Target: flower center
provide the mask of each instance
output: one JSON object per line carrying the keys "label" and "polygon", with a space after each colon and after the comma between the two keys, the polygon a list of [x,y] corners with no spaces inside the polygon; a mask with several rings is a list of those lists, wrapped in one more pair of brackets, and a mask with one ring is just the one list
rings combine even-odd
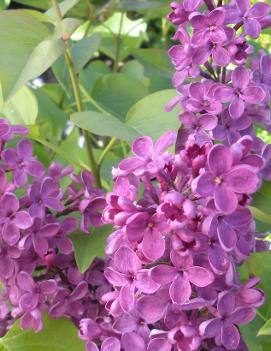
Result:
{"label": "flower center", "polygon": [[217,177],[214,178],[214,180],[215,184],[220,185],[221,185],[222,181],[222,179],[221,178],[217,176]]}

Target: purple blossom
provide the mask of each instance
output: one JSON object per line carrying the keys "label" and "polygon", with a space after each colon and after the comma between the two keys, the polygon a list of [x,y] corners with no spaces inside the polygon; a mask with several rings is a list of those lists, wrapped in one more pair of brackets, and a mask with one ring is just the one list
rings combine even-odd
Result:
{"label": "purple blossom", "polygon": [[108,267],[105,271],[105,275],[107,279],[112,284],[121,287],[119,298],[120,305],[124,311],[129,312],[134,306],[134,292],[136,287],[140,291],[144,292],[149,293],[155,292],[159,287],[151,278],[146,270],[141,270],[141,263],[134,251],[127,247],[123,246],[115,253],[114,258],[114,268]]}
{"label": "purple blossom", "polygon": [[165,265],[158,265],[151,270],[151,276],[153,280],[162,285],[165,285],[171,283],[169,291],[172,302],[178,304],[182,305],[189,300],[192,292],[191,283],[199,287],[204,287],[209,285],[213,282],[214,278],[213,274],[205,268],[198,266],[193,266],[193,261],[191,257],[184,258],[172,251],[171,255],[171,259],[174,267],[169,266]]}
{"label": "purple blossom", "polygon": [[219,295],[216,316],[216,318],[203,322],[200,326],[200,331],[203,336],[207,338],[211,338],[215,337],[218,345],[222,345],[226,347],[226,349],[236,349],[240,342],[240,335],[238,330],[235,324],[246,324],[253,320],[255,316],[255,309],[246,307],[240,307],[236,306],[235,298],[233,294],[226,292],[224,292]]}
{"label": "purple blossom", "polygon": [[228,9],[226,13],[226,23],[243,23],[244,25],[245,34],[250,35],[254,39],[258,38],[262,29],[261,20],[265,18],[270,12],[270,6],[263,2],[258,2],[251,7],[250,6],[250,0],[235,0],[237,6],[233,9]]}
{"label": "purple blossom", "polygon": [[208,156],[208,170],[200,175],[195,185],[196,191],[198,193],[202,196],[210,196],[214,198],[216,208],[220,211],[226,213],[230,213],[237,209],[238,202],[238,194],[248,193],[249,194],[256,192],[259,185],[259,180],[256,174],[254,173],[252,168],[246,165],[233,165],[233,157],[231,151],[226,147],[222,145],[215,145],[211,150]]}
{"label": "purple blossom", "polygon": [[36,178],[41,178],[44,174],[44,169],[43,165],[32,156],[33,151],[31,142],[27,140],[21,140],[18,144],[16,150],[12,148],[7,149],[2,152],[2,158],[6,167],[14,171],[14,180],[15,184],[19,187],[25,184],[27,181],[28,174],[29,175]]}
{"label": "purple blossom", "polygon": [[251,71],[242,66],[235,68],[232,74],[231,78],[233,87],[225,86],[221,86],[216,89],[215,94],[216,98],[223,102],[230,101],[229,110],[230,116],[235,119],[241,117],[244,112],[245,108],[245,103],[254,104],[260,103],[264,100],[265,96],[264,90],[258,86],[249,85],[251,77]]}

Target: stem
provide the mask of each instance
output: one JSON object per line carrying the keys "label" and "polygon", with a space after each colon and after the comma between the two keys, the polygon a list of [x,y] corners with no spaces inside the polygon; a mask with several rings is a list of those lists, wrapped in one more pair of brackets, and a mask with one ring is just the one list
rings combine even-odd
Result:
{"label": "stem", "polygon": [[120,58],[121,39],[121,33],[124,19],[124,15],[122,12],[120,20],[119,29],[118,33],[116,37],[116,57],[114,62],[113,71],[115,74],[118,71]]}
{"label": "stem", "polygon": [[201,70],[200,73],[200,75],[204,78],[208,79],[215,80],[212,76],[205,72]]}
{"label": "stem", "polygon": [[259,311],[258,309],[257,312],[256,312],[259,317],[265,322],[267,322],[267,318],[264,317]]}
{"label": "stem", "polygon": [[218,4],[217,7],[221,7],[223,4],[223,0],[218,0]]}
{"label": "stem", "polygon": [[112,148],[117,140],[117,138],[113,137],[111,139],[104,149],[98,161],[98,167],[102,167],[101,166],[106,156]]}
{"label": "stem", "polygon": [[[68,68],[74,96],[78,112],[82,112],[84,110],[83,105],[81,98],[78,80],[77,77],[69,45],[67,41],[65,41],[65,57]],[[83,132],[88,153],[88,156],[92,172],[97,186],[101,187],[101,182],[99,173],[94,156],[91,143],[88,132],[84,130]],[[58,4],[57,0],[52,0],[52,4],[56,12],[59,24],[61,23],[62,17],[61,11]]]}
{"label": "stem", "polygon": [[212,0],[204,0],[205,3],[209,10],[210,11],[214,10],[214,6],[212,2]]}
{"label": "stem", "polygon": [[209,71],[212,76],[213,74],[213,76],[216,80],[216,75],[214,70],[212,66],[211,66],[209,62],[206,62],[204,65],[208,71]]}
{"label": "stem", "polygon": [[238,31],[238,29],[242,27],[243,23],[242,21],[238,23],[234,26],[234,30],[237,31]]}
{"label": "stem", "polygon": [[82,85],[80,85],[80,89],[82,93],[85,97],[85,101],[91,102],[96,109],[102,113],[106,115],[111,116],[111,114],[107,111],[93,99]]}
{"label": "stem", "polygon": [[223,67],[222,74],[222,83],[225,83],[226,81],[226,71],[227,73],[226,67]]}

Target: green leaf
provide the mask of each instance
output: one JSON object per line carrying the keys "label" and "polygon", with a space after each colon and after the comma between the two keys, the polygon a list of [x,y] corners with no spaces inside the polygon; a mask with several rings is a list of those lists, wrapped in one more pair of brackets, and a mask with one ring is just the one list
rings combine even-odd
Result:
{"label": "green leaf", "polygon": [[90,266],[95,257],[103,257],[107,238],[108,236],[113,230],[111,226],[104,226],[100,228],[91,229],[91,234],[86,234],[78,232],[71,235],[71,238],[74,246],[76,262],[79,269],[81,273],[84,273]]}
{"label": "green leaf", "polygon": [[71,36],[81,24],[80,20],[79,20],[75,18],[66,18],[62,20],[61,25],[61,38],[66,41],[67,40],[69,40]]}
{"label": "green leaf", "polygon": [[97,80],[104,75],[112,73],[109,67],[104,62],[97,60],[98,61],[91,62],[85,69],[81,71],[79,76],[81,84],[83,85],[87,92],[90,92],[92,89]]}
{"label": "green leaf", "polygon": [[269,198],[268,198],[260,192],[257,192],[253,197],[253,199],[252,206],[260,210],[260,211],[270,215],[271,213],[271,199]]}
{"label": "green leaf", "polygon": [[170,89],[157,92],[147,96],[134,105],[128,112],[126,118],[126,124],[134,128],[139,134],[144,135],[148,135],[156,140],[164,133],[169,130],[177,130],[179,124],[178,115],[179,111],[179,107],[170,112],[165,112],[165,106],[169,100],[176,96],[176,92],[174,89]]}
{"label": "green leaf", "polygon": [[12,124],[21,124],[30,125],[35,124],[36,119],[38,114],[38,105],[37,100],[34,94],[29,88],[25,86],[18,91],[14,96],[5,103],[2,109],[2,113],[7,117]]}
{"label": "green leaf", "polygon": [[258,335],[261,336],[267,335],[271,335],[271,319],[269,319],[260,329],[258,332]]}
{"label": "green leaf", "polygon": [[94,53],[98,50],[101,43],[101,35],[98,33],[94,33],[94,34],[88,37],[86,37],[82,39],[75,44],[72,49],[72,56],[74,61],[76,72],[80,72],[78,71],[85,66],[92,57]]}
{"label": "green leaf", "polygon": [[123,120],[125,119],[125,116],[129,109],[131,107],[138,101],[147,95],[148,95],[148,88],[138,80],[121,73],[114,73],[104,76],[97,80],[92,91],[92,96],[94,100],[95,100],[113,114],[119,117]]}
{"label": "green leaf", "polygon": [[37,98],[38,102],[38,121],[43,129],[47,136],[50,135],[58,140],[59,140],[62,134],[64,128],[69,117],[53,100],[40,89],[37,89],[33,91]]}
{"label": "green leaf", "polygon": [[92,111],[86,111],[79,113],[74,113],[71,115],[71,119],[74,124],[80,128],[87,130],[97,135],[108,136],[115,137],[128,142],[132,142],[136,138],[140,136],[140,135],[133,127],[129,126],[122,122],[118,119],[112,116],[106,115],[98,112]]}
{"label": "green leaf", "polygon": [[268,343],[271,342],[271,339],[267,340],[259,335],[257,338],[257,334],[262,327],[265,323],[265,321],[271,318],[271,287],[270,283],[271,269],[271,251],[265,252],[260,252],[252,254],[243,264],[239,269],[241,279],[244,283],[247,282],[250,277],[257,276],[261,278],[260,282],[259,287],[263,289],[266,295],[266,299],[264,304],[258,311],[258,315],[254,322],[241,326],[242,334],[248,346],[249,350],[261,351],[268,350],[262,347],[262,342],[264,341]]}
{"label": "green leaf", "polygon": [[131,54],[145,66],[148,70],[152,72],[152,74],[156,74],[163,75],[167,77],[171,77],[174,71],[166,50],[161,49],[157,48],[150,48],[146,49],[137,49],[131,50]]}
{"label": "green leaf", "polygon": [[[119,9],[131,11],[143,10],[147,9],[160,8],[165,2],[157,0],[158,1],[152,0],[147,1],[143,0],[120,0],[120,3],[118,7]],[[169,0],[168,3],[169,5]]]}
{"label": "green leaf", "polygon": [[11,94],[26,83],[28,81],[34,78],[40,76],[44,72],[65,52],[65,48],[64,42],[60,39],[55,39],[51,38],[53,39],[48,39],[40,43],[34,50],[30,56],[15,85],[11,93]]}
{"label": "green leaf", "polygon": [[271,217],[270,215],[263,212],[257,208],[251,206],[250,208],[252,212],[255,219],[259,221],[267,224],[271,224]]}
{"label": "green leaf", "polygon": [[10,1],[12,0],[0,0],[0,10],[4,10],[10,5]]}
{"label": "green leaf", "polygon": [[[65,0],[59,4],[60,10],[63,18],[65,15],[65,14],[79,2],[79,0],[78,0]],[[54,8],[52,7],[45,13],[54,20],[56,21],[57,19],[57,15]]]}
{"label": "green leaf", "polygon": [[0,339],[0,346],[2,346],[4,350],[9,351],[84,351],[85,347],[83,341],[79,339],[77,329],[71,321],[63,318],[55,320],[49,319],[46,315],[44,318],[44,326],[41,332],[37,333],[31,330],[21,331],[18,320],[3,338]]}
{"label": "green leaf", "polygon": [[32,7],[33,7],[45,10],[49,8],[51,5],[51,0],[15,0],[14,2],[18,3]]}
{"label": "green leaf", "polygon": [[[96,33],[91,36],[84,38],[74,45],[71,50],[73,61],[75,68],[77,74],[86,64],[90,60],[94,53],[99,48],[101,39],[100,34]],[[52,66],[53,72],[58,81],[67,94],[70,97],[70,79],[66,62],[64,57],[60,57]]]}
{"label": "green leaf", "polygon": [[140,81],[143,83],[145,84],[143,85],[149,86],[149,79],[145,77],[144,71],[144,67],[141,63],[136,60],[131,60],[126,63],[125,63],[121,69],[121,73],[125,73],[124,74]]}
{"label": "green leaf", "polygon": [[[16,10],[9,10],[0,12],[0,45],[1,49],[0,62],[0,79],[4,99],[5,101],[14,91],[15,86],[20,87],[30,79],[34,78],[36,73],[38,75],[44,72],[37,70],[38,67],[34,67],[35,75],[31,74],[26,78],[22,76],[22,72],[27,64],[29,70],[28,62],[36,47],[51,34],[50,30],[33,14],[35,12]],[[50,56],[53,53],[49,53],[49,60],[47,57],[47,53],[43,45],[43,50],[39,58],[32,57],[33,63],[37,66],[40,59],[39,67],[47,68],[51,65],[49,64],[48,66],[44,67],[45,63],[50,61]],[[20,79],[20,85],[16,84]],[[36,50],[36,55],[38,54]]]}

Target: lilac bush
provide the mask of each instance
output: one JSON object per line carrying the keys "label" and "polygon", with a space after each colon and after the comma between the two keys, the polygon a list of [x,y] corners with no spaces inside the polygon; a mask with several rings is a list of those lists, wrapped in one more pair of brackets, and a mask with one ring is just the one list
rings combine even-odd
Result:
{"label": "lilac bush", "polygon": [[[1,140],[1,192],[0,209],[1,227],[0,250],[0,278],[3,287],[1,291],[1,335],[4,335],[16,319],[20,319],[21,329],[31,328],[38,332],[43,328],[43,313],[47,312],[52,319],[66,316],[71,318],[77,326],[84,315],[95,318],[97,307],[102,311],[101,295],[111,289],[102,274],[104,263],[98,259],[94,261],[92,265],[84,274],[80,273],[75,261],[73,245],[69,235],[80,228],[79,216],[82,217],[83,229],[89,232],[93,226],[99,226],[100,212],[105,204],[105,198],[103,192],[94,188],[92,175],[84,170],[80,178],[74,174],[71,167],[63,168],[60,164],[52,163],[46,172],[44,167],[32,154],[32,146],[30,141],[25,139],[19,140],[16,148],[8,146],[14,135],[26,136],[27,130],[19,126],[10,126],[6,120],[0,120]],[[65,179],[67,186],[64,190],[61,185]]]}
{"label": "lilac bush", "polygon": [[[257,137],[256,126],[271,131],[269,103],[271,88],[271,58],[264,52],[253,58],[253,49],[248,42],[249,37],[256,39],[262,30],[271,25],[270,5],[258,3],[251,7],[249,1],[237,0],[225,3],[221,0],[215,5],[212,0],[186,0],[172,3],[172,11],[167,18],[178,28],[172,39],[178,42],[168,52],[176,71],[171,82],[177,91],[177,96],[165,106],[168,111],[178,104],[181,125],[177,133],[169,130],[154,143],[150,137],[144,135],[132,143],[133,156],[124,159],[112,171],[114,182],[113,190],[107,194],[95,187],[92,175],[84,170],[79,176],[69,167],[65,168],[54,162],[47,170],[33,155],[31,141],[24,139],[28,131],[20,126],[10,126],[7,120],[0,120],[1,163],[0,168],[0,216],[1,220],[0,253],[0,278],[2,283],[0,313],[0,331],[3,336],[18,318],[22,329],[32,328],[37,332],[43,328],[43,314],[47,313],[50,318],[68,317],[78,327],[78,337],[85,341],[87,351],[198,351],[249,350],[240,334],[239,326],[251,322],[264,301],[264,292],[256,286],[260,281],[256,276],[242,283],[237,269],[253,252],[268,249],[267,241],[260,240],[265,236],[258,232],[249,206],[263,179],[270,180],[270,147]],[[85,272],[81,273],[76,265],[74,245],[69,234],[79,231],[91,236],[91,229],[106,224],[113,226],[114,230],[108,239],[104,259],[96,258]],[[175,153],[166,151],[175,146]]]}

